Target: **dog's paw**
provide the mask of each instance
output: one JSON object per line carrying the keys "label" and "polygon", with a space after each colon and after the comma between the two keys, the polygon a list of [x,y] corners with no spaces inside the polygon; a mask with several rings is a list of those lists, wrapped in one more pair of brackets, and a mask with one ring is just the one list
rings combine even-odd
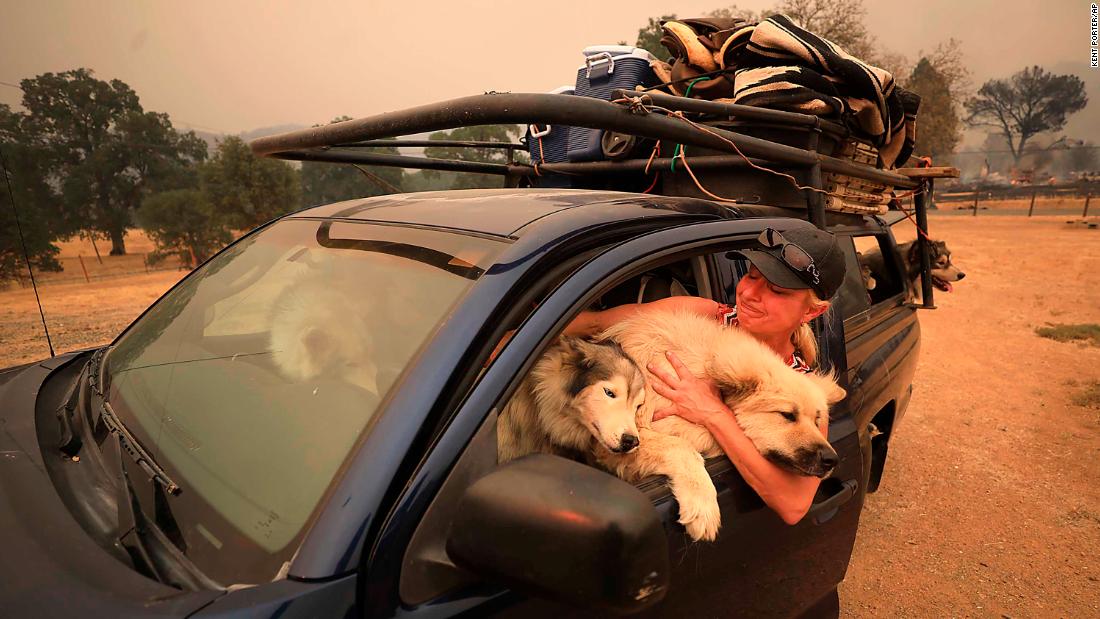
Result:
{"label": "dog's paw", "polygon": [[721,514],[717,499],[717,493],[711,485],[708,492],[702,490],[678,494],[677,498],[679,503],[679,521],[684,527],[693,541],[715,541],[721,524]]}

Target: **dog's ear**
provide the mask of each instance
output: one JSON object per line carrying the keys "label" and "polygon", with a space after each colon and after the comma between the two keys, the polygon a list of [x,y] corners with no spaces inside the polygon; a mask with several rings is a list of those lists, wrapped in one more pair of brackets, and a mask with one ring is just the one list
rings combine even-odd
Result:
{"label": "dog's ear", "polygon": [[559,337],[559,342],[564,350],[571,352],[579,351],[579,342],[581,341],[579,337],[562,334]]}
{"label": "dog's ear", "polygon": [[573,336],[561,335],[560,340],[563,351],[563,363],[578,367],[584,364],[587,356],[586,349],[590,344],[581,338]]}
{"label": "dog's ear", "polygon": [[743,400],[754,393],[759,390],[761,382],[756,378],[744,379],[746,380],[732,381],[721,379],[715,382],[721,398],[732,409],[732,404]]}
{"label": "dog's ear", "polygon": [[566,348],[571,354],[576,356],[579,362],[586,360],[599,354],[601,344],[581,337],[562,335],[561,339]]}
{"label": "dog's ear", "polygon": [[564,352],[563,363],[574,366],[583,373],[590,371],[595,365],[593,358],[595,354],[595,348],[598,344],[570,335],[561,335],[561,341]]}
{"label": "dog's ear", "polygon": [[827,402],[830,406],[846,398],[847,392],[836,383],[835,376],[828,374],[811,373],[806,376],[816,382],[825,393]]}
{"label": "dog's ear", "polygon": [[910,245],[907,252],[907,260],[912,264],[919,264],[919,241],[913,241]]}
{"label": "dog's ear", "polygon": [[570,378],[567,390],[572,397],[580,393],[591,380],[595,365],[591,356],[591,347],[596,345],[581,338],[572,336],[562,335],[560,339],[564,350],[561,359],[563,369]]}

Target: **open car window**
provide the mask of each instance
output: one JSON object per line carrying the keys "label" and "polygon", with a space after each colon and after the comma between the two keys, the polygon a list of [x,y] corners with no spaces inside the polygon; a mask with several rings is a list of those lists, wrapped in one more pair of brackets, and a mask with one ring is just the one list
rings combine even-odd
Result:
{"label": "open car window", "polygon": [[[508,402],[505,398],[494,406],[461,456],[425,515],[406,552],[400,583],[401,599],[413,605],[425,602],[447,590],[477,582],[477,578],[454,566],[443,549],[451,516],[468,485],[498,465],[498,429],[499,412]],[[588,308],[592,310],[606,309],[624,303],[644,302],[685,293],[697,296],[714,294],[715,286],[711,265],[705,253],[653,267],[623,281],[606,286]],[[662,478],[652,477],[637,483],[638,487],[656,502],[666,502],[672,497]],[[515,379],[512,392],[523,378],[522,374]],[[727,461],[715,469],[727,470],[729,465]],[[553,282],[547,288],[548,293],[559,282]]]}

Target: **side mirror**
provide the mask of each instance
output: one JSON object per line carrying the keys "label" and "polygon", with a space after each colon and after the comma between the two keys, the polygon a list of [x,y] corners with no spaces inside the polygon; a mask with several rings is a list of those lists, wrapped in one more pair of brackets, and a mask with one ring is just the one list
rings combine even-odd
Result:
{"label": "side mirror", "polygon": [[667,536],[651,503],[637,488],[609,474],[560,457],[540,454],[525,457],[504,465],[469,486],[458,507],[446,545],[447,554],[458,565],[486,579],[525,592],[581,606],[625,613],[640,611],[662,600],[668,589],[670,570]]}

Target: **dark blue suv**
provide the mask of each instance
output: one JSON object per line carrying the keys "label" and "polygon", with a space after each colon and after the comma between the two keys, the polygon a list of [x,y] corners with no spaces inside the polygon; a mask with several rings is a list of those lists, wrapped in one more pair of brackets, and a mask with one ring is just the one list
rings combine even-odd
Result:
{"label": "dark blue suv", "polygon": [[[781,231],[809,225],[795,209],[722,205],[701,199],[586,190],[506,189],[411,194],[346,202],[299,211],[251,232],[186,277],[105,348],[68,354],[0,372],[0,534],[6,558],[0,569],[0,615],[14,617],[601,616],[611,611],[657,616],[795,615],[836,609],[836,589],[849,563],[864,496],[879,484],[890,438],[908,403],[920,341],[915,309],[904,302],[904,275],[889,226],[897,218],[829,213],[822,223],[839,237],[849,262],[848,276],[831,310],[816,322],[823,364],[836,370],[848,397],[833,408],[828,437],[841,459],[802,522],[789,527],[767,508],[724,457],[706,463],[719,492],[723,526],[716,543],[691,543],[676,519],[676,505],[660,477],[635,486],[569,460],[540,455],[497,467],[495,416],[543,348],[582,309],[685,292],[729,303],[745,266],[729,252],[748,245],[767,226]],[[856,245],[879,247],[888,265],[871,297],[860,275]],[[322,367],[304,367],[292,346],[312,347],[332,362]],[[491,353],[512,329],[515,333],[494,358]]]}

